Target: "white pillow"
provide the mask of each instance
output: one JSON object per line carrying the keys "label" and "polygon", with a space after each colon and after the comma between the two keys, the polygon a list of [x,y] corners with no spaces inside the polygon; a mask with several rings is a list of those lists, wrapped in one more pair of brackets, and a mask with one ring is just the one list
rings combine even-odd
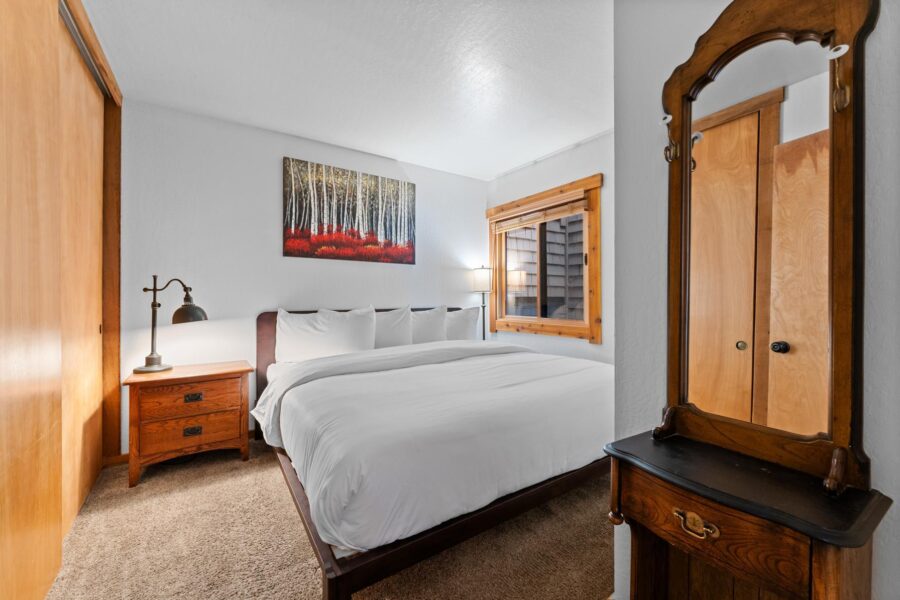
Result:
{"label": "white pillow", "polygon": [[408,345],[412,343],[412,320],[410,307],[407,307],[390,311],[376,312],[375,317],[375,335],[374,348],[380,348],[393,346]]}
{"label": "white pillow", "polygon": [[477,326],[480,308],[478,307],[472,307],[454,311],[449,311],[446,315],[446,340],[474,340],[478,339],[477,330]]}
{"label": "white pillow", "polygon": [[436,341],[443,341],[447,339],[446,324],[447,306],[440,306],[440,307],[425,311],[412,311],[412,344]]}
{"label": "white pillow", "polygon": [[365,308],[342,312],[323,310],[310,314],[295,314],[279,309],[276,324],[275,362],[297,362],[321,357],[373,349],[375,336],[375,312],[373,306]]}

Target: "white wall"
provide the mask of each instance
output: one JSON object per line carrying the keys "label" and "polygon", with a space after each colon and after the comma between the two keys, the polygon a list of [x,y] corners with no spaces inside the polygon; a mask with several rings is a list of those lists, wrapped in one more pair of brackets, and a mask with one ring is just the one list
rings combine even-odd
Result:
{"label": "white wall", "polygon": [[[666,186],[667,170],[661,154],[667,138],[661,125],[661,88],[671,71],[691,54],[696,38],[705,31],[728,2],[724,0],[685,0],[675,3],[668,0],[615,0],[615,77],[617,194],[620,200],[616,213],[617,256],[616,269],[617,340],[616,347],[616,437],[622,437],[648,430],[659,422],[665,399]],[[900,171],[897,167],[900,145],[896,132],[900,130],[900,2],[882,2],[880,21],[867,50],[867,202],[866,225],[865,446],[873,462],[873,485],[900,502],[900,469],[896,466],[900,448],[896,427],[900,420],[900,368],[900,311],[896,310],[900,293],[900,239],[895,232],[900,221]],[[875,535],[874,598],[880,600],[896,597],[895,573],[900,549],[900,509],[895,505]],[[616,598],[627,598],[630,551],[626,526],[616,528]]]}
{"label": "white wall", "polygon": [[897,428],[900,423],[900,300],[900,238],[897,234],[900,218],[900,172],[897,165],[900,152],[900,57],[900,2],[882,2],[879,21],[866,47],[866,222],[864,372],[864,445],[872,461],[872,483],[896,501],[875,536],[873,598],[877,600],[896,598],[900,549],[900,445]]}
{"label": "white wall", "polygon": [[718,75],[715,81],[706,86],[700,93],[692,108],[694,118],[702,117],[737,103],[771,91],[779,87],[788,86],[828,71],[829,65],[827,50],[815,43],[804,43],[797,45],[790,41],[780,40],[758,46],[742,54],[727,65]]}
{"label": "white wall", "polygon": [[781,107],[781,127],[780,142],[785,143],[829,128],[831,103],[830,90],[830,75],[827,71],[820,74],[786,86],[785,97]]}
{"label": "white wall", "polygon": [[601,190],[601,202],[602,344],[592,344],[582,340],[522,333],[497,332],[494,338],[528,346],[542,352],[565,355],[596,360],[610,364],[614,362],[615,319],[614,256],[615,247],[614,176],[614,134],[610,132],[567,150],[550,156],[530,165],[506,174],[490,182],[488,189],[488,208],[548,189],[552,187],[601,172],[604,176],[604,184]]}
{"label": "white wall", "polygon": [[715,81],[702,90],[692,108],[693,118],[699,118],[780,87],[785,87],[785,97],[781,107],[781,133],[780,142],[784,143],[828,128],[829,124],[831,101],[829,90],[828,51],[815,43],[805,43],[798,45],[785,41],[778,41],[759,46],[740,56],[726,66]]}
{"label": "white wall", "polygon": [[[780,106],[780,126],[779,143],[784,143],[819,132],[829,127],[831,105],[830,84],[830,74],[826,71],[784,86],[784,99]],[[757,95],[755,89],[749,96],[742,92],[728,96],[727,107]],[[708,87],[704,92],[718,86],[721,82],[717,80],[714,84]],[[704,115],[714,111],[702,110]],[[726,107],[717,105],[716,111]],[[768,83],[756,87],[768,87]],[[704,98],[702,92],[700,98]]]}
{"label": "white wall", "polygon": [[[255,319],[259,312],[280,307],[296,309],[324,307],[341,308],[372,304],[377,307],[449,305],[475,306],[481,299],[470,292],[470,269],[487,261],[487,237],[484,213],[488,183],[304,139],[137,102],[127,102],[123,112],[122,237],[122,375],[127,376],[149,351],[150,296],[141,292],[155,272],[164,278],[181,277],[194,289],[194,301],[208,312],[210,321],[159,328],[159,350],[166,362],[177,364],[245,359],[255,365]],[[417,197],[417,245],[415,266],[282,257],[282,156],[289,156],[415,182]],[[183,298],[176,286],[161,294],[160,323],[167,323]],[[123,399],[123,423],[127,423],[127,390]],[[127,448],[127,426],[123,426],[123,448]]]}

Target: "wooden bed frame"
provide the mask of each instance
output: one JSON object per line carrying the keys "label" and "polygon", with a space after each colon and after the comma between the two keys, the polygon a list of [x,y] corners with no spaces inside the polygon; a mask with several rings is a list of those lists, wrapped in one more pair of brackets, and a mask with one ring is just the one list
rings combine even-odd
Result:
{"label": "wooden bed frame", "polygon": [[[342,558],[335,557],[332,547],[321,539],[312,520],[308,498],[287,454],[281,448],[273,448],[282,472],[322,571],[323,600],[350,600],[352,593],[375,583],[541,504],[609,471],[609,458],[605,457],[574,471],[560,475],[500,498],[482,508],[455,518],[416,535],[369,551]],[[276,312],[264,312],[257,317],[257,354],[256,373],[258,398],[267,385],[266,370],[274,361]],[[317,311],[289,311],[298,314],[309,314]],[[413,308],[415,312],[428,308]],[[460,308],[447,308],[452,312]]]}

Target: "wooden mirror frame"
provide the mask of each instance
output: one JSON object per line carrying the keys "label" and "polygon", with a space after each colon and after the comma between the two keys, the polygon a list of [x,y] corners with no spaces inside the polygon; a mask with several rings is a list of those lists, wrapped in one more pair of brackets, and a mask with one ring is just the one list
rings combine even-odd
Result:
{"label": "wooden mirror frame", "polygon": [[[826,489],[837,494],[847,485],[865,489],[870,488],[869,463],[862,447],[864,192],[864,44],[877,19],[879,0],[734,0],[697,42],[692,56],[675,70],[663,88],[663,105],[668,121],[669,142],[664,153],[669,163],[669,211],[667,408],[662,424],[652,435],[659,439],[676,434],[779,464],[823,478]],[[831,374],[832,418],[830,435],[803,436],[704,412],[687,400],[687,354],[690,217],[692,104],[704,87],[713,81],[726,65],[749,49],[774,40],[813,42],[832,47],[845,44],[850,48],[843,56],[829,62],[833,104],[831,114],[831,293]]]}

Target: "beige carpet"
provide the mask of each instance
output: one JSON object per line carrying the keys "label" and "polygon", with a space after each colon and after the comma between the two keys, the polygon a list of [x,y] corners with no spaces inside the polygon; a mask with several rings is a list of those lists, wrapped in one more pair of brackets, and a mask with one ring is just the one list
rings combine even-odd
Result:
{"label": "beige carpet", "polygon": [[[140,485],[128,490],[125,466],[105,469],[65,541],[63,565],[48,599],[270,598],[320,599],[320,571],[272,452],[255,446],[249,462],[242,462],[233,451],[195,456],[190,462],[148,468]],[[354,595],[354,600],[529,599],[565,600],[606,598],[612,591],[612,529],[607,520],[608,476],[586,485]]]}

